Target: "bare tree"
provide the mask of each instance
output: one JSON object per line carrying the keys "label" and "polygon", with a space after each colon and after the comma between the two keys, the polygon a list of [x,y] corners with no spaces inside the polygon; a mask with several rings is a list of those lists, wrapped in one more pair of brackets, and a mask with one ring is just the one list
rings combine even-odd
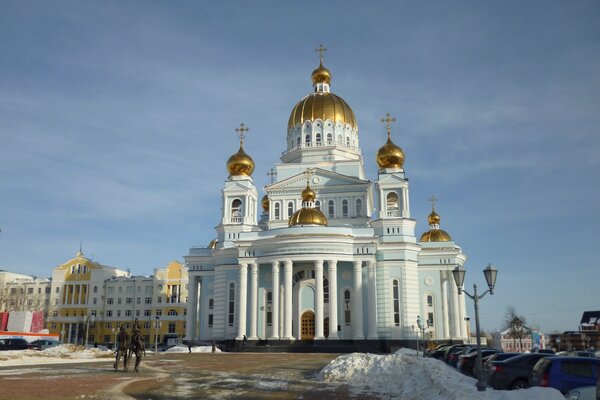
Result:
{"label": "bare tree", "polygon": [[527,325],[526,318],[522,315],[518,313],[516,309],[513,305],[509,305],[505,313],[503,321],[504,327],[503,331],[508,329],[509,335],[513,340],[513,347],[516,348],[516,344],[517,338],[519,341],[519,349],[522,350],[522,339],[531,333],[531,329],[526,326]]}

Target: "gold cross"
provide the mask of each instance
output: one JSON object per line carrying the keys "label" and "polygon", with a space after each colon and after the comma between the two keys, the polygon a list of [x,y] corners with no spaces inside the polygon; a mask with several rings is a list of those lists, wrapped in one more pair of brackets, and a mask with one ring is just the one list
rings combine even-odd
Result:
{"label": "gold cross", "polygon": [[240,143],[242,143],[245,136],[245,133],[250,130],[248,129],[250,128],[246,127],[244,123],[241,123],[239,128],[236,128],[235,130],[239,135],[240,139]]}
{"label": "gold cross", "polygon": [[328,48],[323,47],[323,46],[321,43],[317,49],[314,51],[319,53],[320,62],[322,63],[323,61],[323,56],[325,51],[326,53],[327,49]]}
{"label": "gold cross", "polygon": [[311,177],[314,173],[314,171],[309,168],[308,167],[304,173],[303,173],[305,176],[307,180],[307,186],[309,186],[309,181]]}
{"label": "gold cross", "polygon": [[430,199],[427,201],[431,202],[432,206],[432,211],[436,210],[435,209],[435,204],[437,200],[437,199],[433,194]]}
{"label": "gold cross", "polygon": [[392,136],[391,135],[391,124],[392,122],[396,122],[396,118],[391,117],[390,113],[386,113],[386,118],[381,118],[381,122],[385,124],[385,127],[387,131],[388,137]]}
{"label": "gold cross", "polygon": [[272,185],[274,181],[274,177],[277,175],[274,169],[272,167],[266,175],[270,178],[270,182]]}

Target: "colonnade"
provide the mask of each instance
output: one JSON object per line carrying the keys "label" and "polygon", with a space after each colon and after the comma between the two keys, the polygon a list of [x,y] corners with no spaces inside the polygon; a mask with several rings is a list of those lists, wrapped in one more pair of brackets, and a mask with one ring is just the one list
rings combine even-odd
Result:
{"label": "colonnade", "polygon": [[442,309],[443,321],[443,336],[450,339],[467,338],[468,334],[467,327],[465,297],[463,293],[459,295],[451,271],[440,271]]}

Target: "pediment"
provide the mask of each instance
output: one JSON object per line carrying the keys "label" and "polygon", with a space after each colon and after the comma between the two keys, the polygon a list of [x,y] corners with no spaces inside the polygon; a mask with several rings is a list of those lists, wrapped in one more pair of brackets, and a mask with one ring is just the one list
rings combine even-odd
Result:
{"label": "pediment", "polygon": [[377,182],[381,185],[392,185],[400,183],[405,183],[408,181],[403,175],[397,174],[386,174],[382,176],[380,174],[380,178]]}
{"label": "pediment", "polygon": [[[371,183],[369,181],[318,168],[314,168],[310,181],[310,186],[314,188],[338,187],[349,186],[367,186]],[[269,193],[293,190],[295,191],[304,189],[306,186],[306,179],[305,174],[301,173],[272,184],[265,187],[265,191]]]}

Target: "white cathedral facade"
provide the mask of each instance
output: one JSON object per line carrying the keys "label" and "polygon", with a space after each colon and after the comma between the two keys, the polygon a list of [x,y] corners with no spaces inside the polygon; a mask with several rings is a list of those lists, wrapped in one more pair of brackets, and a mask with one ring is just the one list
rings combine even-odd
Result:
{"label": "white cathedral facade", "polygon": [[426,336],[434,340],[465,340],[468,335],[464,295],[458,295],[451,273],[453,268],[464,264],[465,256],[448,234],[439,227],[439,217],[433,209],[429,217],[430,230],[415,237],[415,222],[410,213],[409,184],[403,168],[404,152],[391,141],[389,114],[385,120],[389,140],[377,153],[378,175],[374,183],[365,176],[364,163],[359,144],[359,132],[353,111],[344,100],[330,91],[331,75],[321,61],[320,66],[312,72],[313,91],[298,102],[291,112],[288,125],[286,149],[275,168],[277,180],[264,188],[265,194],[261,201],[252,177],[255,162],[243,150],[244,125],[240,125],[240,149],[227,162],[228,176],[222,190],[222,212],[215,239],[205,248],[193,247],[184,258],[189,271],[188,307],[185,339],[198,341],[238,339],[280,341],[311,340],[339,340],[408,341],[417,338],[417,319],[428,325]]}

